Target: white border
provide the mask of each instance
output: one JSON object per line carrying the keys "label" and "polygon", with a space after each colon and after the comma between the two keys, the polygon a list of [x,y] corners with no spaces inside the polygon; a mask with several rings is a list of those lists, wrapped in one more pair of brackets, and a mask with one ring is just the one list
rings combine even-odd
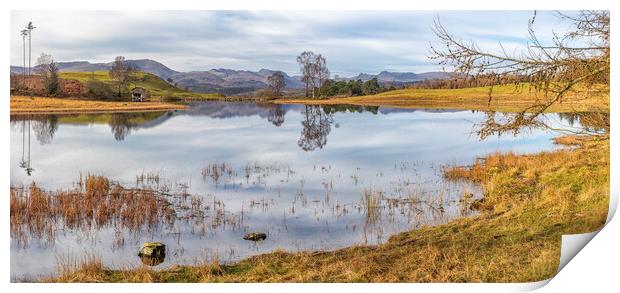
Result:
{"label": "white border", "polygon": [[[378,1],[365,0],[349,1],[319,0],[300,2],[302,1],[266,0],[261,1],[243,0],[231,0],[218,2],[194,0],[178,0],[174,1],[152,0],[137,1],[117,0],[96,1],[62,0],[47,1],[43,0],[17,1],[5,1],[1,2],[2,12],[1,24],[5,28],[0,31],[3,40],[2,53],[4,57],[0,60],[1,83],[2,92],[6,95],[1,101],[1,114],[5,125],[2,129],[1,184],[7,192],[10,178],[9,165],[9,88],[9,43],[10,11],[26,9],[65,10],[79,9],[94,10],[114,10],[118,9],[149,10],[167,9],[178,10],[204,10],[215,9],[248,10],[442,10],[448,8],[452,10],[544,10],[601,9],[612,10],[612,19],[618,14],[612,5],[613,1],[596,0],[580,1],[573,0],[553,1],[528,0],[512,1],[457,0],[409,1],[386,0]],[[82,285],[57,284],[51,285],[29,284],[10,284],[10,261],[8,208],[9,204],[8,194],[4,194],[2,208],[2,218],[8,220],[0,221],[5,240],[1,242],[1,252],[5,260],[2,265],[0,274],[4,279],[3,286],[10,290],[28,290],[77,291],[108,292],[112,290],[124,289],[143,292],[157,290],[172,290],[180,288],[193,291],[216,290],[268,290],[272,292],[289,292],[293,290],[304,292],[352,290],[359,292],[372,292],[383,289],[402,292],[416,290],[444,292],[448,291],[487,292],[532,290],[548,282],[524,284],[322,284],[128,284]],[[617,274],[620,262],[619,239],[620,224],[618,220],[612,220],[542,291],[550,292],[579,291],[617,288]],[[617,203],[620,179],[617,172],[618,160],[618,138],[615,126],[618,122],[619,104],[612,98],[611,103],[612,121],[611,150],[611,187],[612,199],[610,204],[614,210]],[[612,70],[611,97],[617,96],[617,74]],[[612,20],[612,32],[618,32],[618,25]],[[617,38],[612,37],[612,48],[617,47]],[[612,57],[612,68],[617,69],[616,58]],[[613,57],[617,50],[612,49]],[[565,241],[562,246],[569,246]]]}

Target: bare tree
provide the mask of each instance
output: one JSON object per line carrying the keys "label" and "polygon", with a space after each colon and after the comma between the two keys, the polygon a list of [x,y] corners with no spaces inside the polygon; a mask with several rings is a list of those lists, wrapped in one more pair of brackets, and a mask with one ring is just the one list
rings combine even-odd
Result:
{"label": "bare tree", "polygon": [[36,27],[33,26],[32,22],[29,22],[25,29],[27,32],[28,37],[29,41],[28,40],[29,46],[28,44],[29,50],[28,48],[29,53],[28,64],[28,75],[31,75],[31,59],[32,53],[31,46],[32,32]]}
{"label": "bare tree", "polygon": [[133,75],[134,71],[132,67],[126,62],[125,57],[121,56],[117,56],[111,69],[109,73],[110,78],[114,81],[115,86],[117,90],[117,96],[120,97],[122,96],[123,90],[126,90],[128,86],[133,80]]}
{"label": "bare tree", "polygon": [[283,73],[279,71],[277,71],[272,74],[272,75],[268,77],[268,85],[274,96],[281,96],[282,89],[285,87],[285,82]]}
{"label": "bare tree", "polygon": [[312,64],[315,57],[313,52],[309,51],[303,51],[296,59],[299,65],[302,76],[301,80],[305,86],[305,93],[306,97],[309,96],[309,88],[312,81]]}
{"label": "bare tree", "polygon": [[329,78],[330,73],[327,67],[326,63],[326,59],[320,54],[316,57],[314,65],[315,76],[318,82],[313,89],[313,98],[314,96],[314,91],[319,89]]}
{"label": "bare tree", "polygon": [[320,88],[325,81],[329,79],[329,71],[327,67],[325,58],[320,54],[316,55],[311,51],[304,51],[297,57],[297,61],[300,67],[300,70],[302,74],[302,81],[305,84],[306,96],[309,96],[309,90],[311,90],[312,98],[315,98],[319,88]]}
{"label": "bare tree", "polygon": [[26,38],[28,35],[28,30],[26,29],[22,30],[21,29],[20,33],[22,37],[23,45],[23,66],[22,70],[24,78],[26,75],[26,46],[25,42]]}
{"label": "bare tree", "polygon": [[54,95],[59,94],[59,85],[58,66],[51,55],[42,52],[40,56],[37,60],[36,72],[44,77],[44,84],[47,95]]}
{"label": "bare tree", "polygon": [[489,104],[492,99],[493,85],[513,84],[520,85],[519,81],[528,81],[535,91],[543,93],[537,100],[517,113],[507,114],[498,120],[493,112],[488,112],[486,121],[477,129],[478,136],[485,138],[490,135],[508,132],[516,134],[523,128],[540,127],[548,127],[538,117],[553,105],[562,102],[562,98],[569,94],[581,95],[585,97],[609,92],[610,68],[610,11],[579,11],[575,16],[557,13],[557,17],[573,24],[573,29],[561,36],[554,33],[553,38],[545,43],[538,39],[534,30],[536,11],[528,24],[529,41],[527,48],[521,52],[510,54],[499,44],[500,54],[482,50],[473,42],[469,42],[458,39],[449,33],[437,18],[435,22],[434,31],[444,49],[432,47],[433,59],[437,59],[441,65],[450,67],[456,72],[469,78],[486,77],[491,76],[492,84],[489,94]]}

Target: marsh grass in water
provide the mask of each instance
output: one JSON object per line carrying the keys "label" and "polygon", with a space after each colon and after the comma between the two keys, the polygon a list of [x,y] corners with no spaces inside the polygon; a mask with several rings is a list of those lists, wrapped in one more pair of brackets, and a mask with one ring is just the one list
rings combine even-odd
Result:
{"label": "marsh grass in water", "polygon": [[[298,131],[282,135],[282,129],[301,128],[295,120],[301,113],[292,108],[287,117],[294,122],[281,129],[259,123],[263,117],[219,119],[187,115],[153,116],[155,122],[124,141],[112,140],[106,125],[64,125],[57,131],[53,144],[33,144],[33,165],[38,171],[29,176],[23,172],[12,173],[14,193],[29,193],[32,181],[42,194],[70,193],[76,189],[86,189],[86,177],[71,183],[81,171],[115,175],[106,179],[110,191],[117,185],[128,191],[151,190],[155,196],[168,202],[174,213],[174,225],[160,218],[154,226],[148,225],[135,229],[125,226],[119,218],[106,222],[107,207],[93,210],[91,224],[65,225],[63,217],[51,215],[45,218],[56,225],[40,237],[21,227],[27,239],[23,246],[12,233],[11,244],[13,280],[53,274],[56,253],[66,247],[68,254],[96,250],[106,269],[126,270],[142,264],[136,253],[140,244],[146,241],[158,241],[167,245],[167,259],[155,269],[165,270],[175,265],[192,266],[206,255],[217,254],[224,268],[245,258],[283,248],[290,252],[339,249],[353,245],[374,245],[387,242],[390,236],[403,232],[446,223],[451,220],[484,212],[470,209],[482,197],[481,182],[474,184],[468,180],[452,181],[442,177],[440,166],[448,162],[468,162],[480,153],[499,149],[525,153],[552,148],[549,134],[536,132],[524,143],[508,140],[464,143],[468,139],[457,134],[471,129],[467,126],[461,127],[463,117],[481,116],[477,113],[451,112],[430,113],[426,112],[385,114],[337,114],[341,128],[332,132],[333,143],[322,150],[302,152],[295,143]],[[423,127],[414,131],[417,136],[403,138],[399,125],[417,125],[419,119],[447,119],[445,134],[435,142],[418,145],[422,138],[437,131],[425,132]],[[213,124],[232,124],[251,122],[253,133],[265,134],[245,141],[239,156],[230,156],[231,145],[239,142],[229,137],[241,137],[236,130],[221,128],[211,129]],[[67,161],[75,137],[87,137],[109,161],[92,160],[87,153],[75,153],[77,160]],[[360,127],[364,133],[391,133],[394,138],[379,145],[359,143],[351,137],[367,137],[356,128],[368,122],[378,127]],[[211,138],[179,144],[172,149],[161,143],[189,136],[180,129],[208,133]],[[12,127],[12,150],[23,150],[23,121],[17,121]],[[247,232],[265,232],[269,237],[260,243],[250,243],[241,238]],[[271,149],[277,145],[279,152],[263,156],[252,153],[252,149]],[[24,152],[12,152],[12,165],[20,165]],[[50,153],[56,153],[60,161],[42,160]],[[438,148],[456,148],[453,153],[433,151]],[[95,179],[89,189],[107,185]],[[73,166],[54,172],[41,172],[62,166]],[[217,180],[213,181],[213,164],[217,169]],[[179,150],[191,155],[179,159]],[[343,146],[341,142],[356,142],[353,146]],[[161,160],[152,161],[153,155],[161,156]],[[135,152],[136,143],[141,145],[140,152]],[[201,170],[209,166],[204,178]],[[378,145],[384,151],[375,154]],[[96,222],[98,212],[101,225]]]}
{"label": "marsh grass in water", "polygon": [[[11,237],[17,239],[18,243],[23,246],[28,244],[30,237],[52,243],[57,230],[86,230],[110,227],[132,231],[149,230],[162,225],[171,226],[178,217],[174,204],[169,200],[169,196],[159,191],[150,188],[140,189],[127,189],[103,176],[87,175],[84,180],[80,179],[73,189],[50,192],[42,190],[34,183],[28,187],[12,187],[10,194],[10,217]],[[192,201],[192,216],[198,215],[196,205],[201,204]],[[118,242],[123,242],[121,237]]]}
{"label": "marsh grass in water", "polygon": [[[181,266],[164,270],[146,272],[142,269],[113,270],[86,263],[77,267],[72,275],[45,281],[89,281],[128,282],[145,279],[154,282],[409,282],[525,282],[542,280],[555,275],[559,262],[562,235],[591,232],[602,227],[607,216],[609,200],[609,142],[578,138],[581,146],[531,155],[492,154],[475,162],[471,167],[459,168],[458,173],[452,173],[451,178],[464,178],[480,182],[484,188],[484,198],[478,203],[482,213],[475,217],[458,219],[443,225],[401,233],[391,237],[387,243],[375,246],[355,246],[339,250],[292,253],[281,251],[254,256],[232,264]],[[376,204],[376,194],[369,192],[363,195],[367,208],[373,209]],[[78,278],[96,267],[97,273],[89,273],[99,279]],[[444,172],[451,173],[447,167]]]}

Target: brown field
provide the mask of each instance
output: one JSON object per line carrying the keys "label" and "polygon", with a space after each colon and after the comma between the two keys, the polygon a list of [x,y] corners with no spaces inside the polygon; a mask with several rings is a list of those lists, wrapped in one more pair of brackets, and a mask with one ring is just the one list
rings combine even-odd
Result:
{"label": "brown field", "polygon": [[184,109],[186,106],[177,104],[158,102],[114,102],[90,100],[83,100],[63,98],[35,97],[21,96],[10,96],[10,114],[56,114],[93,113],[118,112],[137,112],[158,111]]}
{"label": "brown field", "polygon": [[[544,93],[532,89],[527,85],[513,86],[507,85],[493,87],[492,98],[489,102],[489,95],[490,87],[465,88],[461,89],[405,89],[389,91],[374,95],[349,97],[338,97],[323,99],[297,98],[284,98],[273,101],[274,103],[285,104],[329,105],[344,104],[370,106],[383,106],[407,108],[447,109],[484,110],[507,112],[518,112],[539,101],[545,101],[547,98]],[[609,88],[604,88],[590,94],[580,93],[581,94],[571,93],[567,95],[558,103],[546,110],[550,112],[609,112]]]}

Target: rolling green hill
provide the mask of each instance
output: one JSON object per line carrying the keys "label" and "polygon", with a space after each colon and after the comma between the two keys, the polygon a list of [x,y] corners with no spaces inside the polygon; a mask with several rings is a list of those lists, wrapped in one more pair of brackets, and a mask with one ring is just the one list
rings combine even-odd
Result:
{"label": "rolling green hill", "polygon": [[[149,91],[151,95],[154,99],[160,98],[161,99],[198,100],[220,99],[224,95],[218,94],[194,93],[174,86],[155,75],[145,72],[139,71],[134,73],[135,81],[130,84],[129,88],[136,87],[142,87]],[[92,72],[60,72],[60,78],[77,80],[84,84],[91,79],[95,79],[111,85],[113,81],[110,79],[108,71],[96,71]]]}

